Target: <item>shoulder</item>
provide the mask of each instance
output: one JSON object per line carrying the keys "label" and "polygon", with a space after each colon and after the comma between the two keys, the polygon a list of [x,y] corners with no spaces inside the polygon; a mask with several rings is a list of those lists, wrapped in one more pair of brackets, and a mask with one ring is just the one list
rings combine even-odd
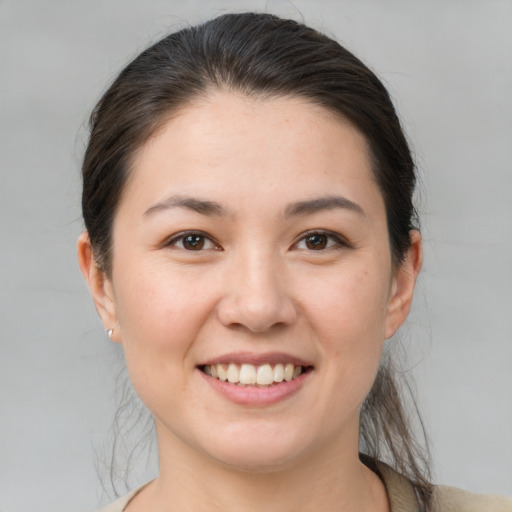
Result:
{"label": "shoulder", "polygon": [[96,510],[95,512],[123,512],[128,504],[148,483],[147,483],[133,490],[109,504],[101,508]]}
{"label": "shoulder", "polygon": [[434,512],[512,512],[512,498],[485,494],[476,494],[460,489],[452,487],[439,485],[441,486],[435,486],[433,496]]}
{"label": "shoulder", "polygon": [[127,505],[131,499],[135,494],[135,492],[131,492],[119,498],[115,501],[95,511],[96,512],[122,512]]}
{"label": "shoulder", "polygon": [[[512,498],[508,497],[485,494],[477,494],[449,486],[437,485],[433,488],[431,512],[512,512]],[[365,462],[370,468],[375,467],[377,472],[384,482],[388,495],[391,512],[408,512],[420,510],[413,484],[405,477],[386,464],[376,460],[371,466],[365,458]]]}

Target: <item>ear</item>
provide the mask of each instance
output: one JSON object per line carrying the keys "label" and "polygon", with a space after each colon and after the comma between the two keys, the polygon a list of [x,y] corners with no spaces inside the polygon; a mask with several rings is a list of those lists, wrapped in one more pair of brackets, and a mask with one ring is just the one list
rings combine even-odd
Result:
{"label": "ear", "polygon": [[386,339],[392,337],[398,329],[405,321],[410,310],[416,281],[423,262],[423,255],[421,234],[415,229],[410,232],[410,239],[411,243],[402,263],[395,271],[392,284],[386,323]]}
{"label": "ear", "polygon": [[120,343],[121,339],[113,290],[111,281],[104,272],[98,266],[95,260],[93,251],[88,232],[84,231],[78,239],[77,245],[78,259],[80,268],[91,294],[97,311],[106,330],[113,329],[111,339]]}

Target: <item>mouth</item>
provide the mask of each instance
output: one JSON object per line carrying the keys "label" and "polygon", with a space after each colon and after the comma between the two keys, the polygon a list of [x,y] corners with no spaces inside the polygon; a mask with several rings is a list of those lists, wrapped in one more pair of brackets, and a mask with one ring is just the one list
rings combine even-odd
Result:
{"label": "mouth", "polygon": [[290,382],[298,378],[302,375],[312,370],[313,366],[298,365],[288,362],[274,364],[266,363],[258,365],[248,364],[247,363],[239,364],[232,362],[233,363],[207,364],[199,366],[200,370],[207,375],[222,382],[226,382],[244,387],[271,387],[276,386],[284,382]]}

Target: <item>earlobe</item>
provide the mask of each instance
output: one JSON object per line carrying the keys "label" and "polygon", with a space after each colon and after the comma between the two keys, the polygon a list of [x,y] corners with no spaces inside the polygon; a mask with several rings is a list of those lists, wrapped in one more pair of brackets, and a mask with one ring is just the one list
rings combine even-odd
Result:
{"label": "earlobe", "polygon": [[417,278],[422,266],[423,256],[421,235],[418,230],[412,230],[410,233],[411,244],[400,267],[396,270],[392,283],[386,323],[386,331],[385,335],[387,339],[393,336],[398,329],[405,321],[410,310]]}
{"label": "earlobe", "polygon": [[120,333],[114,296],[111,280],[107,276],[104,271],[99,268],[96,262],[89,236],[86,230],[79,236],[77,244],[78,260],[81,271],[88,286],[95,305],[96,309],[107,332],[112,331],[112,336],[108,336],[114,341],[120,342]]}

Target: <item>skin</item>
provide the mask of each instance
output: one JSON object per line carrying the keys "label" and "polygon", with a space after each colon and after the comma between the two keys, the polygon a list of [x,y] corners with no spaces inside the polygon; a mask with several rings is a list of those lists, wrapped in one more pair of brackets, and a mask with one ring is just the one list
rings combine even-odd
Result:
{"label": "skin", "polygon": [[[114,220],[112,274],[109,278],[97,268],[87,233],[80,237],[78,247],[80,265],[106,329],[113,328],[113,340],[123,344],[128,369],[136,391],[155,417],[159,446],[160,476],[131,501],[127,510],[240,511],[389,510],[385,491],[380,479],[358,461],[358,411],[375,378],[385,340],[393,335],[407,317],[421,260],[421,240],[418,232],[411,232],[412,245],[399,269],[392,266],[383,198],[372,174],[365,138],[347,122],[300,98],[251,99],[235,93],[215,92],[182,108],[135,156],[130,177]],[[215,357],[241,352],[261,356],[277,350],[306,360],[312,367],[300,390],[284,400],[265,406],[244,406],[225,399],[207,381],[197,366]],[[196,211],[190,206],[176,205],[176,196],[215,202],[219,208],[212,212]],[[191,231],[206,234],[202,250],[191,250],[176,236]],[[315,208],[296,208],[297,203],[335,197],[346,201]],[[311,230],[320,235],[320,249],[307,243]]]}

